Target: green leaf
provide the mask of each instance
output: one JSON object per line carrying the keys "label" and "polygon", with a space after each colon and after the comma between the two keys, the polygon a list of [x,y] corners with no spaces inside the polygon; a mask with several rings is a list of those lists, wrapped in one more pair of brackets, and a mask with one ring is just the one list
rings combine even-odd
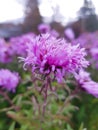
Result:
{"label": "green leaf", "polygon": [[82,128],[85,126],[83,125],[85,124],[81,123],[79,130],[87,130],[86,128]]}
{"label": "green leaf", "polygon": [[67,130],[73,130],[69,124],[67,124]]}
{"label": "green leaf", "polygon": [[12,123],[9,128],[8,130],[14,130],[15,128],[15,122],[12,122]]}

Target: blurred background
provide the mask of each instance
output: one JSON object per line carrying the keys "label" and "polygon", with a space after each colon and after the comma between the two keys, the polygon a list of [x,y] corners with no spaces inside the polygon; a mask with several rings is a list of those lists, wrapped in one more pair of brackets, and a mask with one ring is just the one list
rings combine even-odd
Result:
{"label": "blurred background", "polygon": [[4,37],[5,39],[9,38],[13,36],[17,36],[24,33],[31,32],[38,32],[37,27],[40,23],[46,23],[48,24],[56,30],[57,30],[62,36],[65,29],[70,27],[74,32],[75,33],[75,37],[77,37],[82,33],[86,31],[92,32],[97,30],[98,28],[98,1],[96,0],[73,0],[75,1],[69,0],[6,0],[0,0],[0,37]]}

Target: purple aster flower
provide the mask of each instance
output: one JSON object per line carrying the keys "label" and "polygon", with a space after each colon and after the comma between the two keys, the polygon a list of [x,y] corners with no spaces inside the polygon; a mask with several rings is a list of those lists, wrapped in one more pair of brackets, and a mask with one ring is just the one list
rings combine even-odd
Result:
{"label": "purple aster flower", "polygon": [[39,33],[40,32],[41,33],[45,33],[49,32],[51,28],[50,25],[42,23],[38,26]]}
{"label": "purple aster flower", "polygon": [[82,86],[82,88],[88,92],[90,94],[96,97],[97,99],[98,97],[98,83],[97,83],[93,81],[87,81],[89,82],[84,82]]}
{"label": "purple aster flower", "polygon": [[51,30],[50,34],[52,35],[50,36],[57,37],[55,38],[59,37],[59,33],[55,30],[53,30],[55,29]]}
{"label": "purple aster flower", "polygon": [[83,84],[85,82],[91,81],[90,75],[91,74],[87,72],[82,69],[81,70],[80,68],[79,73],[75,73],[74,75],[76,80],[77,80],[79,84]]}
{"label": "purple aster flower", "polygon": [[87,57],[90,62],[92,67],[97,68],[98,68],[98,31],[97,31],[93,33],[84,33],[78,37],[78,38],[72,41],[72,42],[74,45],[78,43],[80,44],[80,46],[85,48],[87,52],[88,56],[89,57]]}
{"label": "purple aster flower", "polygon": [[90,77],[90,73],[87,72],[81,69],[79,72],[79,74],[75,74],[76,81],[78,82],[79,87],[80,87],[88,93],[98,98],[98,83],[97,83],[93,81],[92,80]]}
{"label": "purple aster flower", "polygon": [[13,52],[12,51],[10,48],[10,44],[5,42],[4,39],[0,39],[0,62],[3,63],[7,63],[12,61]]}
{"label": "purple aster flower", "polygon": [[14,53],[14,54],[22,56],[25,56],[26,55],[26,51],[27,45],[31,40],[32,42],[33,37],[35,37],[35,34],[33,33],[28,33],[21,36],[15,37],[14,37],[10,39],[11,46]]}
{"label": "purple aster flower", "polygon": [[80,49],[79,45],[75,45],[73,46],[70,44],[66,43],[64,39],[57,39],[54,37],[50,37],[52,36],[48,34],[44,34],[40,36],[38,36],[32,40],[32,43],[28,44],[27,52],[27,56],[26,58],[22,58],[20,59],[24,61],[24,66],[29,65],[27,66],[31,66],[32,70],[32,72],[37,71],[40,73],[47,75],[51,73],[52,71],[54,74],[54,75],[59,82],[62,81],[63,77],[67,72],[72,73],[73,73],[79,69],[83,67],[87,67],[88,65],[88,61],[84,58],[86,55],[84,48]]}
{"label": "purple aster flower", "polygon": [[1,69],[0,72],[0,87],[5,89],[9,91],[15,92],[15,90],[19,82],[20,77],[19,77],[18,73],[14,72],[9,71],[11,70],[5,69]]}
{"label": "purple aster flower", "polygon": [[42,23],[42,25],[41,23],[38,27],[39,32],[43,34],[50,33],[52,37],[58,37],[59,35],[59,34],[55,29],[51,29],[50,25]]}
{"label": "purple aster flower", "polygon": [[64,33],[66,37],[70,40],[73,40],[75,37],[74,31],[70,28],[66,28],[68,29],[65,29]]}

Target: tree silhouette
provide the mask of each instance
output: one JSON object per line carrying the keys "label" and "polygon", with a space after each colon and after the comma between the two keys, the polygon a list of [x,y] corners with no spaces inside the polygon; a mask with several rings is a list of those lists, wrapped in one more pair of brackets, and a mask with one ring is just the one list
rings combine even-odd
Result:
{"label": "tree silhouette", "polygon": [[23,27],[24,32],[33,31],[35,31],[36,33],[37,29],[38,24],[42,23],[41,22],[41,17],[39,12],[37,0],[27,0],[25,6],[25,17]]}
{"label": "tree silhouette", "polygon": [[98,20],[97,16],[95,12],[95,8],[92,1],[90,0],[84,0],[84,4],[83,5],[80,9],[78,13],[79,20],[80,19],[82,19],[82,28],[84,28],[88,31],[92,32],[98,30]]}

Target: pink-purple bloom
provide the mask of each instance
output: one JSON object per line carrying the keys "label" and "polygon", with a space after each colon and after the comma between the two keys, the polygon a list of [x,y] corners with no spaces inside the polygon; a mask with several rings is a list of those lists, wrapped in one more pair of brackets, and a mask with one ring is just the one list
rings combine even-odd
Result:
{"label": "pink-purple bloom", "polygon": [[88,81],[90,82],[84,82],[84,85],[83,83],[82,88],[88,92],[90,94],[96,97],[97,99],[98,97],[98,83],[97,83],[93,81]]}
{"label": "pink-purple bloom", "polygon": [[11,46],[12,52],[13,50],[14,55],[25,56],[26,54],[26,52],[27,44],[32,41],[33,37],[35,37],[35,34],[33,33],[28,33],[26,34],[25,34],[21,36],[16,37],[12,37],[10,40]]}
{"label": "pink-purple bloom", "polygon": [[9,91],[15,92],[15,91],[20,79],[19,74],[15,72],[11,72],[10,70],[6,69],[1,69],[0,72],[0,87],[5,89]]}
{"label": "pink-purple bloom", "polygon": [[27,56],[26,58],[22,58],[20,59],[24,61],[24,66],[31,66],[32,70],[32,72],[37,71],[42,74],[48,75],[49,74],[52,72],[54,73],[54,75],[58,81],[58,82],[62,82],[63,76],[67,73],[73,73],[83,67],[87,67],[89,63],[88,62],[85,58],[86,54],[86,53],[83,47],[82,49],[78,46],[80,45],[73,45],[73,46],[69,43],[65,43],[67,42],[63,39],[57,39],[49,34],[44,34],[42,35],[40,37],[40,35],[33,39],[32,42],[27,45]]}
{"label": "pink-purple bloom", "polygon": [[84,33],[82,34],[77,38],[72,41],[73,44],[75,44],[79,43],[81,47],[85,47],[87,51],[88,49],[88,52],[90,48],[93,47],[95,42],[94,41],[94,34],[90,33]]}
{"label": "pink-purple bloom", "polygon": [[50,25],[42,23],[38,25],[38,29],[40,33],[46,33],[50,31],[51,29]]}
{"label": "pink-purple bloom", "polygon": [[80,69],[79,72],[74,74],[75,78],[78,82],[79,84],[83,84],[85,82],[91,81],[90,75],[91,74],[87,72],[82,69]]}
{"label": "pink-purple bloom", "polygon": [[43,23],[41,23],[40,25],[39,23],[38,30],[41,34],[43,34],[50,33],[52,37],[58,37],[59,35],[59,34],[55,29],[51,29],[51,26],[47,24]]}
{"label": "pink-purple bloom", "polygon": [[12,51],[10,47],[10,44],[5,42],[5,40],[4,39],[0,39],[0,62],[3,63],[8,63],[12,61],[13,52]]}
{"label": "pink-purple bloom", "polygon": [[96,68],[98,68],[98,31],[91,33],[84,33],[77,38],[77,39],[72,40],[72,42],[74,45],[78,43],[80,44],[80,46],[85,48],[87,52],[88,56],[88,59],[93,67]]}
{"label": "pink-purple bloom", "polygon": [[90,77],[90,73],[87,72],[83,70],[81,70],[80,69],[79,74],[75,74],[76,81],[78,82],[79,87],[80,87],[87,92],[92,95],[98,98],[98,83],[97,83],[93,81],[92,80]]}
{"label": "pink-purple bloom", "polygon": [[73,40],[75,37],[74,30],[73,32],[72,28],[67,28],[64,30],[65,38],[66,36],[69,40]]}

